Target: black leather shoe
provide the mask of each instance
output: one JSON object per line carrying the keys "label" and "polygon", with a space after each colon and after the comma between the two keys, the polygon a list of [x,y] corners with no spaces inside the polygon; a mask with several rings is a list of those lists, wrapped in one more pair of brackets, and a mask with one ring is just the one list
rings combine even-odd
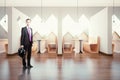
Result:
{"label": "black leather shoe", "polygon": [[31,65],[29,66],[27,67],[29,68],[33,68],[33,66]]}
{"label": "black leather shoe", "polygon": [[27,69],[27,66],[23,66],[23,69]]}

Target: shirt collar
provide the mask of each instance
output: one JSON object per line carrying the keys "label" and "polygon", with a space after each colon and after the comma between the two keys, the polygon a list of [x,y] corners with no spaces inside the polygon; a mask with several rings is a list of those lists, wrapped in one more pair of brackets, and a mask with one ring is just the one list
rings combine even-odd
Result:
{"label": "shirt collar", "polygon": [[30,30],[30,27],[27,26],[27,30],[29,28]]}

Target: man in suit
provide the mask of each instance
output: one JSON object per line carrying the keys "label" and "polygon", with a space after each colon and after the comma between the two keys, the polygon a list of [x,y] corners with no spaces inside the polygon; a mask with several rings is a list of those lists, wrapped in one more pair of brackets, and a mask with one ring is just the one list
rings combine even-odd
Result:
{"label": "man in suit", "polygon": [[33,41],[33,37],[32,28],[30,28],[31,19],[26,19],[26,26],[21,29],[21,48],[22,46],[25,50],[27,54],[27,65],[26,62],[26,55],[22,58],[23,68],[32,68],[33,67],[30,62],[31,60],[31,50]]}

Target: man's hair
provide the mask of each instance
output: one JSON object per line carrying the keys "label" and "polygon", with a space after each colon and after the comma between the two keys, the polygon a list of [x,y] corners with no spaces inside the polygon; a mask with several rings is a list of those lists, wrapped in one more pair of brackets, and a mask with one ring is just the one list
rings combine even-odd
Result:
{"label": "man's hair", "polygon": [[26,22],[29,20],[31,21],[32,20],[28,18],[27,17]]}

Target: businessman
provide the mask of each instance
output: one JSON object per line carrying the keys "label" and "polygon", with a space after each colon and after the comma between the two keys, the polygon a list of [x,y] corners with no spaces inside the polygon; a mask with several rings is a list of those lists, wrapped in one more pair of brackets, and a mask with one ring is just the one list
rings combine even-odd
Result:
{"label": "businessman", "polygon": [[[32,68],[33,66],[32,67],[30,60],[31,62],[31,50],[33,41],[33,37],[32,28],[30,27],[31,19],[26,19],[26,26],[21,29],[21,47],[23,47],[25,49],[26,53],[26,54],[22,59],[23,67],[24,68]],[[27,55],[27,65],[26,62],[26,56]]]}

